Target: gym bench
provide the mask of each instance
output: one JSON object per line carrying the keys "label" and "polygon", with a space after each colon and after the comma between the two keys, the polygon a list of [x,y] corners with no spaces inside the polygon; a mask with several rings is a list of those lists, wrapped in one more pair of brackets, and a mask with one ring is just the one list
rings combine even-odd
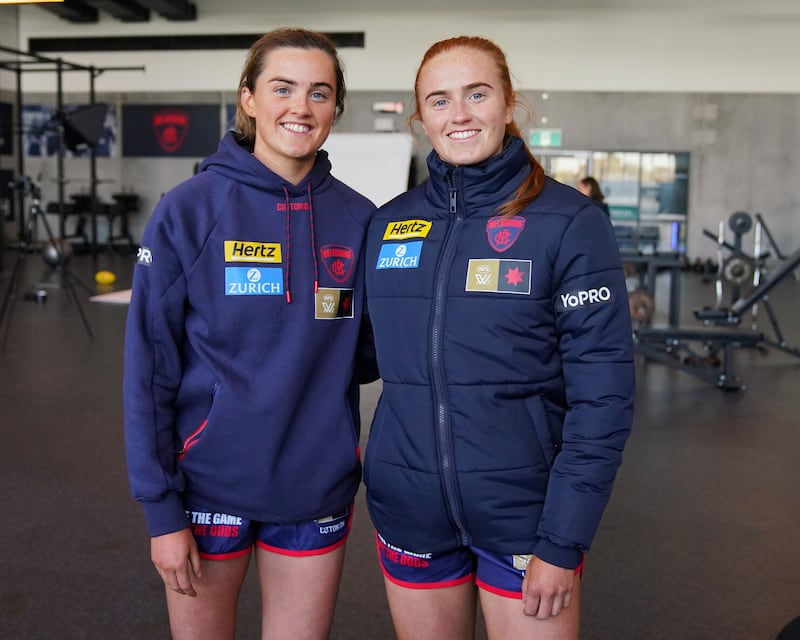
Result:
{"label": "gym bench", "polygon": [[[647,359],[654,360],[680,370],[710,383],[723,390],[734,391],[743,391],[746,387],[734,370],[733,350],[742,347],[757,348],[763,340],[763,334],[750,331],[737,331],[726,329],[639,328],[635,332],[637,351]],[[705,351],[702,355],[689,345],[694,342],[700,343]]]}
{"label": "gym bench", "polygon": [[[692,329],[667,327],[663,328],[642,327],[634,331],[637,351],[647,359],[652,359],[709,382],[721,389],[739,391],[746,389],[733,369],[733,350],[742,347],[764,349],[768,347],[776,348],[796,357],[800,357],[800,349],[788,345],[778,325],[776,317],[768,301],[769,292],[800,265],[800,249],[786,259],[778,269],[747,296],[739,299],[728,309],[717,308],[696,310],[694,316],[708,328]],[[760,302],[764,304],[776,338],[770,338],[761,332],[737,330],[745,312]],[[704,351],[703,355],[690,347],[691,343],[700,343]]]}

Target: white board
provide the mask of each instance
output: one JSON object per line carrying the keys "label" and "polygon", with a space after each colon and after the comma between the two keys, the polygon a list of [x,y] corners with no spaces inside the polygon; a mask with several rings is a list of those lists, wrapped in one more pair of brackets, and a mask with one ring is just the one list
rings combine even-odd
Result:
{"label": "white board", "polygon": [[407,133],[332,133],[322,147],[328,153],[334,176],[366,197],[379,206],[407,190],[413,147],[413,137]]}

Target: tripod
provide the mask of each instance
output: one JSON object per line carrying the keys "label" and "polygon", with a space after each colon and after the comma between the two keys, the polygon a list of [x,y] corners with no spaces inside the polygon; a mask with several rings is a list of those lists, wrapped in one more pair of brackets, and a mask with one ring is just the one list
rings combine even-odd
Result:
{"label": "tripod", "polygon": [[[50,226],[41,209],[41,188],[25,175],[9,185],[15,189],[22,189],[25,194],[30,196],[31,202],[23,235],[20,242],[17,258],[13,268],[0,312],[0,326],[2,326],[7,312],[11,312],[24,271],[24,267],[28,251],[28,245],[31,241],[36,222],[40,218],[46,231],[48,242],[47,249],[52,257],[51,266],[60,272],[62,288],[68,291],[78,310],[89,337],[93,337],[90,326],[75,288],[76,284],[80,285],[91,295],[91,289],[75,276],[66,265],[67,257],[62,246],[54,237]],[[8,332],[9,318],[3,340],[3,346],[5,346]]]}

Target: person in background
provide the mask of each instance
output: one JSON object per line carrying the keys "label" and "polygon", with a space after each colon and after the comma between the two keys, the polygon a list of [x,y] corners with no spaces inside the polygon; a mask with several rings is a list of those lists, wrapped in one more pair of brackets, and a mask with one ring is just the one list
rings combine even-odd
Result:
{"label": "person in background", "polygon": [[610,216],[610,209],[605,201],[605,197],[597,180],[594,177],[588,176],[580,180],[577,187],[580,192],[595,201],[595,202],[606,214]]}
{"label": "person in background", "polygon": [[354,497],[360,482],[358,394],[355,355],[363,308],[363,242],[374,205],[331,175],[331,164],[321,147],[344,107],[344,75],[334,44],[322,34],[302,29],[281,29],[262,36],[250,49],[240,79],[235,131],[226,132],[217,152],[202,162],[196,175],[167,193],[157,206],[141,239],[126,330],[124,378],[125,437],[132,496],[142,504],[151,538],[151,558],[164,583],[173,638],[234,639],[239,594],[252,557],[255,561],[262,598],[262,639],[327,639],[333,619]]}
{"label": "person in background", "polygon": [[505,55],[495,43],[480,37],[461,36],[437,42],[424,54],[415,82],[416,107],[409,120],[419,123],[434,149],[428,156],[429,179],[381,207],[369,226],[366,256],[367,301],[383,387],[368,439],[364,469],[367,498],[394,627],[400,640],[463,640],[474,637],[478,595],[490,639],[573,639],[579,636],[580,571],[608,501],[632,424],[635,383],[633,343],[625,279],[610,219],[573,189],[547,177],[527,146],[514,119],[516,100]]}

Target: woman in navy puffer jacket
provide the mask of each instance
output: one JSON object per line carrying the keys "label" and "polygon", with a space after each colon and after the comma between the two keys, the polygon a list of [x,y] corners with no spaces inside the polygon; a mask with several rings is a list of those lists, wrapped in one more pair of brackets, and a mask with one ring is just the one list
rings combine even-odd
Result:
{"label": "woman in navy puffer jacket", "polygon": [[366,257],[368,306],[383,385],[365,456],[367,498],[398,638],[470,638],[474,632],[476,583],[490,638],[577,638],[580,569],[608,501],[633,420],[634,354],[624,274],[610,220],[589,198],[549,178],[525,146],[514,118],[515,98],[504,53],[493,43],[482,38],[460,37],[439,42],[427,51],[416,77],[416,119],[432,143],[427,181],[380,208],[370,225]]}

